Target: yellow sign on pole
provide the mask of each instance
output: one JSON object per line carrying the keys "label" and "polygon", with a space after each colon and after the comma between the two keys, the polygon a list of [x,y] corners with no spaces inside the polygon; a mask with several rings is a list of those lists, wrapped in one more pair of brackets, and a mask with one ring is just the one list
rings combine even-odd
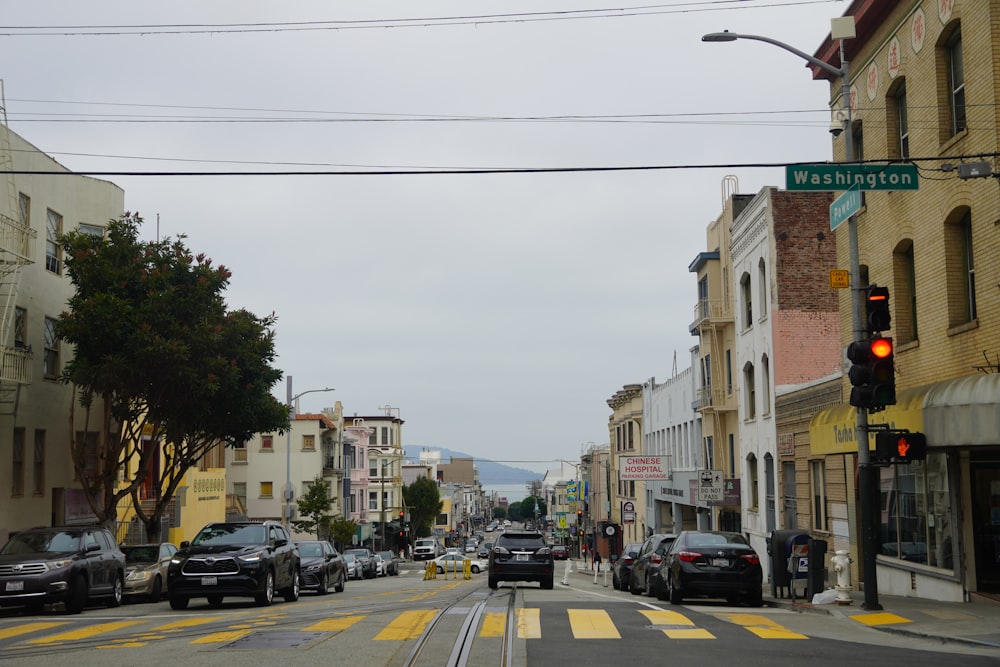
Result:
{"label": "yellow sign on pole", "polygon": [[831,269],[829,275],[830,287],[835,289],[846,288],[850,287],[849,271],[841,269]]}

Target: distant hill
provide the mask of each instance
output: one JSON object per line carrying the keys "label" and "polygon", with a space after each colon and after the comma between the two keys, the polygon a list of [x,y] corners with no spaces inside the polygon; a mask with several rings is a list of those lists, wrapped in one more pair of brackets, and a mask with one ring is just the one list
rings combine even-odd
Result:
{"label": "distant hill", "polygon": [[473,458],[476,466],[479,470],[480,483],[484,486],[522,484],[529,481],[542,479],[543,475],[534,471],[502,464],[486,459],[441,447],[434,447],[423,445],[404,446],[405,456],[408,461],[418,461],[422,449],[441,451],[441,463],[449,463],[451,457],[460,458]]}

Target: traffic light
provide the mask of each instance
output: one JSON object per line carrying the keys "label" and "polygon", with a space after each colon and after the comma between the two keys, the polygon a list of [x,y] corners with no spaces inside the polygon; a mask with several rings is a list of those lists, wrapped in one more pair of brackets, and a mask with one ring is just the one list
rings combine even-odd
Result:
{"label": "traffic light", "polygon": [[850,396],[850,405],[865,408],[872,412],[882,410],[888,405],[896,405],[896,398],[893,339],[879,336],[866,340],[852,342],[848,347],[847,356],[853,364],[849,371],[849,378],[853,387]]}
{"label": "traffic light", "polygon": [[582,517],[583,511],[582,509],[578,509],[577,512],[578,519],[581,519]]}
{"label": "traffic light", "polygon": [[877,334],[889,329],[891,322],[891,315],[889,307],[889,291],[887,287],[880,287],[876,285],[872,285],[866,289],[867,328],[870,334]]}
{"label": "traffic light", "polygon": [[922,433],[889,430],[876,433],[876,443],[875,456],[876,460],[898,463],[907,463],[926,459],[927,449],[926,436]]}

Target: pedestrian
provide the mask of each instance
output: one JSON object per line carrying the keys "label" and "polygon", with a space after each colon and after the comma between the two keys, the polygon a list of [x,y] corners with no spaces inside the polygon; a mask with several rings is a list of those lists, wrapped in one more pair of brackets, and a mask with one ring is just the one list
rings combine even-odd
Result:
{"label": "pedestrian", "polygon": [[595,569],[596,571],[600,571],[602,560],[602,558],[600,553],[597,549],[593,549],[593,554]]}

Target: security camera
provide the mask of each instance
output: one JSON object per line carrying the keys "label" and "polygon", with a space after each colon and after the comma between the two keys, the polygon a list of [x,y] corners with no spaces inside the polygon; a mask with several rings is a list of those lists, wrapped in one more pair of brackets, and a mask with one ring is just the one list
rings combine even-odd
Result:
{"label": "security camera", "polygon": [[835,137],[838,137],[843,131],[845,122],[847,119],[846,113],[841,108],[833,111],[829,128],[829,132]]}

